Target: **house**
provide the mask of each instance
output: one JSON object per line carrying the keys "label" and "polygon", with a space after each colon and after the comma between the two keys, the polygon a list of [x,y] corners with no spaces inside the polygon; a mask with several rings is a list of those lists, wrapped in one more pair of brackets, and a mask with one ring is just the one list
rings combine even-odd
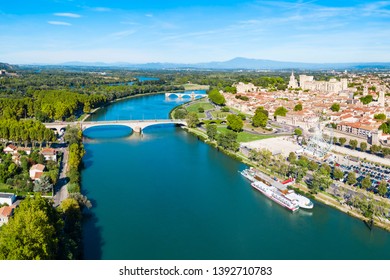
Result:
{"label": "house", "polygon": [[17,150],[18,153],[23,152],[24,152],[28,155],[32,154],[31,153],[31,148],[22,147],[18,147]]}
{"label": "house", "polygon": [[45,168],[45,166],[41,164],[34,164],[30,169],[29,173],[32,180],[36,180],[40,178],[43,174],[43,172]]}
{"label": "house", "polygon": [[46,160],[50,160],[55,161],[57,160],[56,150],[52,148],[43,148],[41,151],[41,153],[44,157]]}
{"label": "house", "polygon": [[5,204],[5,203],[9,205],[12,205],[16,199],[16,198],[15,194],[11,193],[4,193],[0,192],[0,204]]}
{"label": "house", "polygon": [[8,223],[10,217],[13,215],[14,207],[6,206],[0,208],[0,226],[2,226],[4,224]]}
{"label": "house", "polygon": [[15,145],[11,144],[10,144],[8,145],[7,146],[7,147],[3,149],[3,152],[9,154],[13,154],[17,152],[17,147]]}

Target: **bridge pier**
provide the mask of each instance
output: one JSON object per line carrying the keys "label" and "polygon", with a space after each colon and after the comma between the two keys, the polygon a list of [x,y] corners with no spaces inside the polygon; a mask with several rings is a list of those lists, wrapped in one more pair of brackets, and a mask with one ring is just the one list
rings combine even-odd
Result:
{"label": "bridge pier", "polygon": [[133,131],[136,133],[141,134],[142,132],[142,128],[138,126],[137,126],[133,128]]}

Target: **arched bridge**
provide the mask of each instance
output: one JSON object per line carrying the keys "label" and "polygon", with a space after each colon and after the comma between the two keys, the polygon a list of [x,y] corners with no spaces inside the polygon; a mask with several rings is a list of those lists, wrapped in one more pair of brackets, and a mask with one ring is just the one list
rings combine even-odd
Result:
{"label": "arched bridge", "polygon": [[194,100],[197,97],[206,97],[207,95],[208,94],[204,94],[192,92],[193,93],[165,93],[165,97],[168,98],[171,96],[176,96],[180,99],[181,99],[186,96],[187,96]]}
{"label": "arched bridge", "polygon": [[48,128],[55,130],[59,133],[63,129],[64,129],[68,126],[76,126],[80,127],[82,131],[89,128],[99,126],[107,126],[118,125],[125,126],[131,128],[134,132],[141,133],[143,129],[150,126],[158,124],[176,124],[186,126],[187,124],[186,120],[178,119],[175,120],[171,119],[163,119],[159,120],[126,120],[104,121],[96,121],[74,122],[66,122],[46,123],[43,124]]}

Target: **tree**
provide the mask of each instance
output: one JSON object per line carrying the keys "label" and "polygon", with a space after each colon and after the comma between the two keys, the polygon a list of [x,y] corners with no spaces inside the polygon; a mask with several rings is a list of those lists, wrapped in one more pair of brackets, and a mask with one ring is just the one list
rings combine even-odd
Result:
{"label": "tree", "polygon": [[357,140],[351,139],[349,142],[349,144],[354,151],[357,147],[358,143],[358,141]]}
{"label": "tree", "polygon": [[303,107],[301,103],[298,103],[296,106],[295,104],[294,111],[302,111],[303,109]]}
{"label": "tree", "polygon": [[215,140],[217,136],[217,126],[214,124],[208,124],[206,127],[206,132],[208,136],[211,140]]}
{"label": "tree", "polygon": [[53,187],[53,186],[50,181],[50,178],[44,174],[44,175],[41,176],[40,179],[35,181],[34,183],[34,187],[33,191],[36,192],[48,193],[48,192],[52,191]]}
{"label": "tree", "polygon": [[344,146],[347,140],[346,138],[342,137],[340,137],[339,140],[340,145],[343,146]]}
{"label": "tree", "polygon": [[238,150],[239,146],[238,142],[237,141],[237,133],[229,130],[224,133],[219,134],[217,138],[217,142],[219,146],[223,147],[224,149],[234,151],[234,152]]}
{"label": "tree", "polygon": [[365,142],[360,142],[360,149],[363,153],[364,152],[367,150],[367,143]]}
{"label": "tree", "polygon": [[319,166],[318,165],[315,161],[309,161],[308,168],[310,171],[314,171],[318,170]]}
{"label": "tree", "polygon": [[303,132],[302,131],[300,128],[296,128],[294,131],[294,134],[298,136],[301,136]]}
{"label": "tree", "polygon": [[369,175],[365,177],[361,182],[361,187],[364,189],[369,189],[367,188],[371,187],[371,179]]}
{"label": "tree", "polygon": [[294,152],[290,152],[288,157],[288,161],[291,163],[294,163],[295,162],[297,158],[295,153]]}
{"label": "tree", "polygon": [[82,140],[82,132],[78,127],[74,126],[67,126],[66,131],[65,129],[64,140],[67,142],[71,145],[71,144],[78,143]]}
{"label": "tree", "polygon": [[288,111],[285,107],[281,106],[282,107],[278,107],[275,111],[274,114],[275,118],[277,116],[286,116],[286,115]]}
{"label": "tree", "polygon": [[188,127],[193,128],[195,128],[199,123],[199,119],[197,113],[193,112],[189,112],[186,117],[186,119]]}
{"label": "tree", "polygon": [[51,202],[39,195],[32,197],[27,196],[20,204],[18,208],[16,208],[15,213],[8,223],[3,226],[0,232],[0,259],[15,260],[27,260],[50,259],[56,259],[59,249],[60,234],[63,227],[63,222],[56,210],[52,206]]}
{"label": "tree", "polygon": [[261,110],[256,110],[255,114],[252,119],[252,125],[255,127],[266,127],[268,119],[268,116]]}
{"label": "tree", "polygon": [[373,96],[369,94],[370,95],[366,95],[366,96],[360,98],[360,101],[365,105],[366,105],[372,102],[373,100]]}
{"label": "tree", "polygon": [[375,114],[374,117],[374,119],[379,120],[386,120],[386,114],[382,113],[378,113],[380,114]]}
{"label": "tree", "polygon": [[335,167],[333,171],[333,175],[334,179],[339,180],[343,178],[344,177],[344,173],[343,172],[340,168],[336,167]]}
{"label": "tree", "polygon": [[381,151],[381,147],[377,145],[372,145],[370,148],[371,153],[376,154],[380,152]]}
{"label": "tree", "polygon": [[355,172],[349,172],[347,178],[347,182],[349,185],[353,185],[356,184],[357,180],[356,181],[356,176]]}
{"label": "tree", "polygon": [[174,118],[177,119],[185,119],[185,117],[186,117],[188,113],[186,109],[184,108],[179,108],[175,110],[174,113]]}
{"label": "tree", "polygon": [[227,116],[227,121],[228,127],[230,127],[233,131],[238,132],[240,132],[242,130],[243,126],[244,125],[242,120],[239,116],[231,114]]}
{"label": "tree", "polygon": [[379,195],[384,196],[387,192],[388,191],[387,188],[387,182],[384,180],[382,180],[379,185],[378,187],[378,191]]}
{"label": "tree", "polygon": [[214,103],[218,105],[223,105],[227,102],[226,101],[224,97],[221,93],[219,93],[218,89],[212,89],[208,94],[209,99]]}
{"label": "tree", "polygon": [[338,103],[333,103],[331,107],[329,108],[334,112],[339,112],[340,108],[340,104]]}
{"label": "tree", "polygon": [[321,168],[319,170],[320,173],[325,176],[329,176],[332,170],[332,169],[327,163],[323,163],[321,166]]}

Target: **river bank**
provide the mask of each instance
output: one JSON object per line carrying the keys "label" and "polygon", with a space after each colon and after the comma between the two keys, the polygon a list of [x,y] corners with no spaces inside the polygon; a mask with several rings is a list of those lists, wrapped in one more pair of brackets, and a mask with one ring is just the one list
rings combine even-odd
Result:
{"label": "river bank", "polygon": [[[366,217],[360,213],[360,210],[341,202],[335,198],[328,194],[324,192],[320,192],[315,194],[311,193],[309,189],[304,185],[300,183],[297,183],[293,186],[297,189],[304,195],[308,196],[317,201],[334,208],[348,215],[358,219],[364,222],[364,223],[373,225],[386,230],[390,232],[390,221],[383,219],[383,220],[376,216],[371,220]],[[187,132],[196,136],[200,140],[233,158],[247,165],[252,167],[257,168],[268,175],[275,177],[276,176],[279,180],[283,180],[286,178],[279,178],[276,174],[272,174],[265,169],[257,165],[245,156],[239,152],[233,152],[224,150],[219,147],[214,141],[210,141],[205,133],[199,129],[195,128],[184,128]],[[184,105],[180,105],[171,110],[169,117],[173,119],[173,112],[177,109]]]}

